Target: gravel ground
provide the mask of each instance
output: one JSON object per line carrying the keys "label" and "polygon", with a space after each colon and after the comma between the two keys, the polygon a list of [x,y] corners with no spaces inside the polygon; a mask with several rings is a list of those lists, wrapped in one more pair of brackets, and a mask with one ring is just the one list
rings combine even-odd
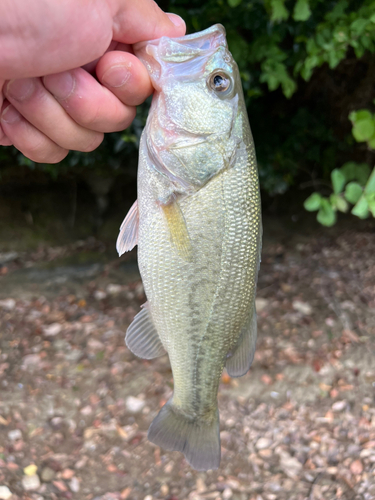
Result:
{"label": "gravel ground", "polygon": [[[224,372],[219,391],[219,404],[221,419],[222,462],[219,470],[198,474],[188,466],[181,454],[166,452],[148,442],[146,436],[149,424],[171,394],[173,385],[168,357],[147,361],[136,359],[123,344],[124,332],[145,299],[133,253],[120,260],[106,259],[104,244],[93,239],[61,247],[42,246],[35,252],[0,252],[0,474],[0,499],[11,499],[182,500],[266,500],[375,499],[375,226],[367,224],[354,230],[343,227],[314,234],[266,231],[258,291],[259,337],[255,359],[250,372],[241,379],[230,379]],[[89,263],[80,263],[87,253],[94,256]]]}

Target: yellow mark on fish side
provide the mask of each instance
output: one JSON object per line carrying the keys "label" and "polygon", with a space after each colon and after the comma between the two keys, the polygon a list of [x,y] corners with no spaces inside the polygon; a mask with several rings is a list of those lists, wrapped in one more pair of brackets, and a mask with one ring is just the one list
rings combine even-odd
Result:
{"label": "yellow mark on fish side", "polygon": [[192,259],[192,247],[185,219],[181,209],[177,201],[174,201],[166,205],[161,205],[168,227],[170,233],[171,241],[178,253],[184,260],[191,261]]}

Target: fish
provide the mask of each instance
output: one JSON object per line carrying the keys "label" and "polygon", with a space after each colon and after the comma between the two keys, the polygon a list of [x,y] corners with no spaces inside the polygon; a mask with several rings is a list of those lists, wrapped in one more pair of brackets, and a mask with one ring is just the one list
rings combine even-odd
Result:
{"label": "fish", "polygon": [[174,380],[173,395],[152,422],[148,432],[148,440],[166,450],[180,451],[195,470],[218,469],[221,456],[217,394],[224,366],[231,377],[239,377],[247,373],[253,360],[257,334],[255,298],[260,260],[262,231],[260,194],[255,149],[246,109],[239,70],[228,48],[224,26],[217,24],[205,30],[179,38],[164,38],[136,44],[134,51],[146,67],[155,89],[147,121],[140,140],[137,198],[121,226],[117,242],[117,249],[120,255],[138,245],[138,262],[147,301],[128,328],[125,340],[129,349],[139,358],[152,359],[168,353]]}

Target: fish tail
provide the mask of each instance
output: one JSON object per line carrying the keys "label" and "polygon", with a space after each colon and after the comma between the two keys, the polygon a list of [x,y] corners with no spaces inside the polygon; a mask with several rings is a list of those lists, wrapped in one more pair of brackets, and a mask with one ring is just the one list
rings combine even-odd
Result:
{"label": "fish tail", "polygon": [[170,399],[163,407],[151,424],[148,433],[148,439],[155,444],[169,451],[179,451],[183,453],[188,463],[196,470],[202,470],[217,469],[219,466],[221,453],[220,444],[219,421],[219,415],[218,408],[209,422],[191,418],[181,413],[173,404]]}

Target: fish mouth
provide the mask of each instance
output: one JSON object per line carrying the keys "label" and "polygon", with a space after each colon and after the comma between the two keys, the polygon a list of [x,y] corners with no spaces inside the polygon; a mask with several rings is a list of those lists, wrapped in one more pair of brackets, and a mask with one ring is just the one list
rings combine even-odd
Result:
{"label": "fish mouth", "polygon": [[180,37],[171,38],[165,37],[148,41],[139,42],[133,45],[134,52],[140,52],[148,45],[158,45],[166,41],[171,41],[183,45],[189,45],[202,50],[209,48],[207,45],[207,41],[215,42],[214,41],[220,42],[215,46],[227,46],[226,39],[226,31],[223,25],[219,24],[215,24],[207,29],[194,33]]}
{"label": "fish mouth", "polygon": [[[133,46],[135,54],[145,65],[157,89],[157,82],[161,74],[172,74],[177,78],[188,73],[191,75],[199,73],[204,67],[206,62],[218,51],[227,52],[226,32],[224,27],[220,24],[216,24],[206,30],[181,37],[173,38],[164,37],[155,40],[140,42]],[[180,64],[181,63],[188,63],[188,65]]]}

